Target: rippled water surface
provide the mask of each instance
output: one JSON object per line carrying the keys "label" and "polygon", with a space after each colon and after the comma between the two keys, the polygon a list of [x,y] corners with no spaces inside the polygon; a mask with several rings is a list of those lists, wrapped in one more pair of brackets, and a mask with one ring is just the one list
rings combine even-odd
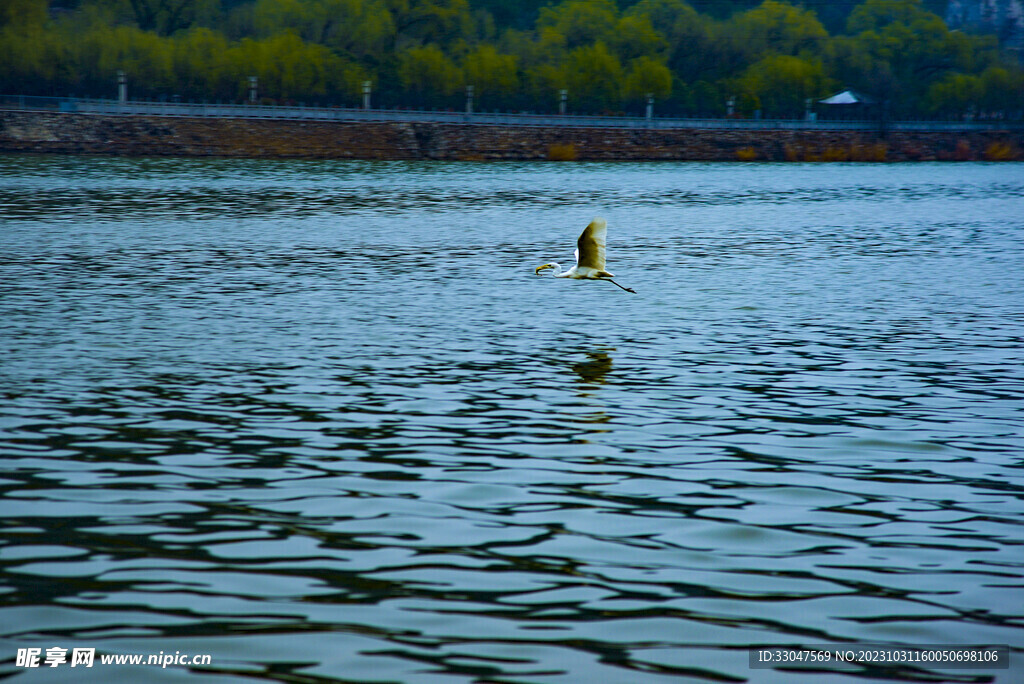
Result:
{"label": "rippled water surface", "polygon": [[[1024,168],[1020,165],[433,164],[1,157],[0,162],[0,580],[0,672],[30,681],[536,682],[793,681],[1024,681],[1024,369]],[[1010,670],[933,670],[904,666],[828,674],[749,669],[752,645],[1010,644]],[[98,654],[210,653],[211,665],[18,669],[17,647],[95,647]],[[570,265],[576,236],[595,214],[609,220],[609,268],[636,296],[604,283],[534,277],[533,267],[551,259]]]}

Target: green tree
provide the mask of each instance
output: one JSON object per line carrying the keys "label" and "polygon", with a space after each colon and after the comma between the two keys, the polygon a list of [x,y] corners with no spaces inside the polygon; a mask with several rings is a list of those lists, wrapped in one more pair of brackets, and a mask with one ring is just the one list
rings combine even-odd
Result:
{"label": "green tree", "polygon": [[227,72],[231,81],[237,85],[237,98],[244,95],[248,75],[259,77],[260,91],[268,97],[287,100],[300,98],[321,99],[327,96],[354,95],[359,91],[359,83],[363,74],[359,68],[347,62],[322,45],[307,43],[293,33],[284,33],[261,40],[245,39],[229,50],[227,57]]}
{"label": "green tree", "polygon": [[977,106],[983,91],[983,84],[978,76],[953,73],[934,83],[928,89],[926,99],[926,106],[930,113],[935,113],[957,117],[966,113]]}
{"label": "green tree", "polygon": [[216,11],[216,0],[120,0],[128,7],[137,27],[144,31],[152,31],[164,37],[193,25],[200,16],[208,16]]}
{"label": "green tree", "polygon": [[397,74],[404,89],[419,106],[436,106],[451,102],[448,97],[461,90],[463,86],[463,76],[459,67],[437,46],[432,44],[421,47],[410,47],[398,54]]}
{"label": "green tree", "polygon": [[720,116],[725,113],[725,96],[720,87],[710,82],[701,80],[694,83],[688,94],[692,109],[689,113],[699,117]]}
{"label": "green tree", "polygon": [[235,82],[237,75],[233,73],[229,58],[229,44],[223,34],[206,28],[197,27],[176,36],[174,41],[173,68],[176,90],[185,97],[208,100],[236,98],[239,84]]}
{"label": "green tree", "polygon": [[651,94],[657,100],[662,101],[668,99],[672,93],[672,73],[663,63],[649,57],[643,56],[631,61],[624,82],[624,92],[627,99],[634,100],[646,100],[647,95]]}
{"label": "green tree", "polygon": [[856,35],[837,43],[830,52],[835,64],[833,71],[845,82],[872,95],[878,100],[890,103],[892,111],[898,115],[916,111],[922,103],[930,86],[950,72],[970,73],[982,70],[997,60],[995,38],[970,36],[959,32],[951,32],[939,17],[923,9],[919,0],[868,0],[852,12],[848,21],[848,31]]}
{"label": "green tree", "polygon": [[570,98],[577,108],[589,113],[594,113],[618,108],[622,93],[623,69],[618,59],[611,53],[603,42],[598,42],[591,45],[580,47],[571,51],[562,66],[561,71],[562,82],[570,92]]}
{"label": "green tree", "polygon": [[61,64],[66,60],[67,45],[45,27],[47,17],[46,2],[42,0],[0,0],[0,92],[26,94],[44,94],[58,79]]}
{"label": "green tree", "polygon": [[71,44],[53,31],[46,31],[40,26],[23,26],[19,28],[9,25],[0,30],[0,92],[16,94],[38,95],[65,94],[74,86],[74,70],[71,57]]}
{"label": "green tree", "polygon": [[652,25],[650,17],[642,14],[629,14],[621,18],[617,23],[610,43],[619,58],[625,60],[630,60],[642,56],[663,58],[667,56],[668,44],[664,36],[657,32]]}
{"label": "green tree", "polygon": [[777,0],[766,0],[760,6],[735,16],[727,26],[727,30],[741,43],[746,46],[750,54],[759,57],[771,54],[792,55],[817,52],[820,46],[819,41],[825,40],[829,36],[814,13]]}
{"label": "green tree", "polygon": [[787,55],[772,55],[761,60],[750,66],[737,81],[740,91],[750,93],[758,98],[766,114],[780,117],[799,118],[805,110],[805,102],[807,98],[818,98],[826,93],[831,84],[825,76],[822,64],[819,60],[808,60]]}
{"label": "green tree", "polygon": [[474,86],[477,99],[484,106],[506,106],[513,101],[520,86],[516,57],[512,55],[500,54],[493,45],[483,44],[465,56],[462,68],[466,84]]}
{"label": "green tree", "polygon": [[0,0],[0,27],[10,27],[21,29],[31,26],[36,27],[41,27],[47,19],[47,0]]}
{"label": "green tree", "polygon": [[541,8],[537,24],[539,32],[547,29],[564,37],[565,47],[571,50],[601,41],[607,45],[616,38],[614,32],[617,24],[618,12],[617,8],[612,0],[567,0],[558,5]]}
{"label": "green tree", "polygon": [[[0,90],[17,93],[114,95],[116,70],[128,72],[131,96],[236,99],[245,96],[248,75],[259,76],[261,95],[284,99],[358,101],[361,80],[373,78],[378,102],[461,107],[463,85],[474,84],[481,106],[549,111],[557,106],[559,89],[568,88],[570,106],[576,112],[599,112],[635,106],[650,91],[659,99],[659,113],[722,115],[727,95],[741,97],[736,106],[747,111],[755,100],[772,116],[800,116],[805,97],[817,97],[843,85],[868,93],[896,117],[926,113],[960,115],[972,107],[981,116],[1017,115],[1024,107],[1024,71],[1000,54],[997,38],[952,31],[931,11],[941,0],[866,0],[849,13],[844,35],[829,36],[813,12],[792,0],[733,0],[724,5],[701,0],[528,0],[511,9],[506,0],[54,0],[76,8],[50,19],[45,0],[0,0]],[[699,13],[714,7],[732,8],[714,16]],[[832,6],[830,18],[845,13]]]}
{"label": "green tree", "polygon": [[516,0],[512,3],[508,0],[472,0],[472,6],[488,13],[492,16],[497,28],[509,28],[522,31],[530,29],[535,25],[539,7],[550,4],[550,0]]}
{"label": "green tree", "polygon": [[507,31],[499,42],[498,47],[501,52],[516,56],[522,68],[530,68],[539,66],[543,64],[553,65],[562,60],[567,53],[565,36],[550,27],[542,27],[534,34],[518,31]]}
{"label": "green tree", "polygon": [[720,67],[716,60],[720,45],[713,31],[713,23],[701,15],[690,5],[682,0],[642,0],[629,10],[627,16],[645,16],[667,44],[667,66],[680,78],[687,81],[695,81],[716,73]]}
{"label": "green tree", "polygon": [[127,74],[130,97],[158,97],[173,92],[175,84],[173,73],[174,49],[171,41],[150,31],[144,31],[132,26],[119,26],[115,28],[97,27],[84,35],[76,45],[77,58],[83,85],[97,92],[115,94],[115,73],[121,69]]}
{"label": "green tree", "polygon": [[743,92],[737,97],[735,105],[735,111],[743,116],[748,118],[754,116],[761,108],[761,102],[757,96],[748,92]]}
{"label": "green tree", "polygon": [[323,44],[341,53],[357,58],[372,56],[380,58],[389,50],[394,40],[395,28],[392,17],[386,6],[378,0],[257,0],[252,11],[253,28],[259,36],[268,37],[290,29],[305,41]]}
{"label": "green tree", "polygon": [[880,31],[893,24],[908,26],[916,24],[922,20],[930,21],[935,15],[925,10],[920,0],[867,0],[862,4],[858,5],[851,13],[847,21],[847,32],[851,34],[862,33],[866,31]]}
{"label": "green tree", "polygon": [[1015,112],[1019,114],[1024,108],[1024,71],[1019,67],[1005,66],[990,66],[980,74],[981,89],[979,106],[984,113],[996,113],[1003,116]]}
{"label": "green tree", "polygon": [[752,64],[765,57],[778,54],[799,56],[809,58],[817,56],[828,36],[824,29],[813,13],[793,6],[788,3],[766,0],[763,4],[745,12],[735,15],[726,21],[713,23],[709,28],[712,39],[704,48],[706,55],[705,64],[710,67],[700,74],[702,78],[729,79],[742,72]]}
{"label": "green tree", "polygon": [[462,38],[471,35],[474,23],[467,0],[387,0],[387,5],[394,23],[394,35],[393,44],[396,51],[412,46],[417,46],[433,43],[444,46],[449,45]]}

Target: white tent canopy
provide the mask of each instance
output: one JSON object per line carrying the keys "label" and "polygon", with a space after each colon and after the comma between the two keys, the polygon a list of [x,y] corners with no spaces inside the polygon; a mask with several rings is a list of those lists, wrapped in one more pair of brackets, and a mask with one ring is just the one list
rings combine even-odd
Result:
{"label": "white tent canopy", "polygon": [[861,104],[870,104],[871,100],[850,90],[845,90],[820,101],[818,103],[832,105]]}

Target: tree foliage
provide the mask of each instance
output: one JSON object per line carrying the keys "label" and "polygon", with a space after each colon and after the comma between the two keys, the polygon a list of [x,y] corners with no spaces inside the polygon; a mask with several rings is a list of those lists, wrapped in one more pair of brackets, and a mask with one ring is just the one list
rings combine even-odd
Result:
{"label": "tree foliage", "polygon": [[[477,109],[556,110],[560,91],[567,90],[570,112],[587,113],[627,111],[638,114],[652,93],[658,114],[722,116],[730,99],[737,116],[802,117],[806,103],[847,87],[866,93],[893,115],[972,116],[1020,116],[1024,106],[1024,70],[1000,52],[998,38],[953,31],[920,0],[867,0],[850,8],[843,27],[833,2],[827,30],[811,7],[780,0],[734,1],[732,14],[718,11],[723,4],[690,5],[686,0],[599,0],[525,1],[514,6],[495,0],[81,0],[73,10],[49,15],[46,0],[0,0],[0,90],[7,93],[114,96],[116,71],[127,71],[131,96],[220,100],[244,99],[250,75],[258,77],[262,98],[357,105],[363,79],[375,83],[375,102],[389,106],[461,107],[467,85],[473,85]],[[718,7],[712,16],[700,9]]]}
{"label": "tree foliage", "polygon": [[499,53],[495,46],[488,44],[482,44],[465,56],[463,62],[463,74],[466,83],[474,85],[476,97],[485,102],[497,103],[507,106],[512,100],[511,96],[520,90],[520,80],[517,58],[512,55]]}
{"label": "tree foliage", "polygon": [[766,57],[750,66],[739,79],[738,86],[742,92],[756,97],[763,109],[792,118],[799,118],[805,110],[807,99],[814,99],[835,86],[826,79],[821,61],[777,54]]}
{"label": "tree foliage", "polygon": [[47,4],[45,0],[0,0],[0,27],[7,27],[24,30],[41,27],[47,17]]}
{"label": "tree foliage", "polygon": [[421,106],[434,106],[443,102],[445,97],[455,94],[462,86],[462,71],[438,46],[431,44],[420,47],[411,47],[399,52],[397,70],[403,88],[415,99],[415,103]]}

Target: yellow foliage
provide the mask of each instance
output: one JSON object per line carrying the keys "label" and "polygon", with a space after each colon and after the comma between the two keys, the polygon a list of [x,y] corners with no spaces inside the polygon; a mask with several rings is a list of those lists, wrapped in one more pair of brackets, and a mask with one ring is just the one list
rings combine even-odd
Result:
{"label": "yellow foliage", "polygon": [[849,158],[851,161],[868,162],[882,162],[886,161],[887,149],[887,145],[884,143],[866,144],[856,143],[850,146]]}
{"label": "yellow foliage", "polygon": [[565,144],[550,144],[548,150],[548,160],[553,161],[575,161],[578,156],[578,151],[575,143],[567,143]]}
{"label": "yellow foliage", "polygon": [[830,162],[843,161],[847,161],[850,155],[847,149],[840,147],[836,147],[828,146],[822,155],[822,161]]}
{"label": "yellow foliage", "polygon": [[1006,142],[997,141],[990,144],[985,151],[985,159],[991,161],[1010,161],[1014,159],[1018,156],[1016,151],[1011,144]]}
{"label": "yellow foliage", "polygon": [[735,152],[737,160],[746,162],[753,161],[759,156],[757,152],[753,147],[749,147],[738,148]]}

